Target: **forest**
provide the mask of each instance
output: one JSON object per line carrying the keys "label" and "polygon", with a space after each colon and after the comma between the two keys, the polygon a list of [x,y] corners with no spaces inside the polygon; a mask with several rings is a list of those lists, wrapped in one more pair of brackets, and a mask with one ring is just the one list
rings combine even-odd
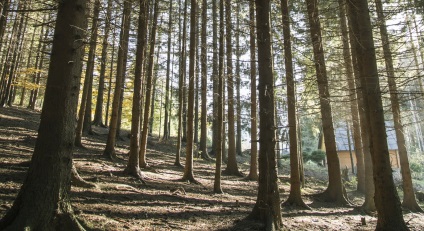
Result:
{"label": "forest", "polygon": [[302,1],[276,0],[59,0],[0,0],[0,230],[362,230],[424,230],[424,93],[422,75],[424,71],[424,0],[308,0]]}

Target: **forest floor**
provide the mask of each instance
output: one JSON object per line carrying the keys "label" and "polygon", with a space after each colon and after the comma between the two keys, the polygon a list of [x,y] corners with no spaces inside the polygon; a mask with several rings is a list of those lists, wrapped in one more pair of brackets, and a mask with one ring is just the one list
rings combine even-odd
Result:
{"label": "forest floor", "polygon": [[[212,194],[215,163],[198,159],[194,160],[194,175],[201,184],[192,184],[178,180],[182,177],[182,169],[173,165],[175,156],[176,145],[170,141],[160,142],[153,138],[149,141],[147,156],[150,167],[143,171],[148,180],[146,186],[134,178],[123,174],[129,148],[129,139],[124,134],[118,144],[119,161],[112,162],[102,157],[102,152],[105,146],[107,129],[95,127],[96,135],[90,135],[84,138],[83,143],[86,147],[76,149],[74,157],[77,169],[83,178],[96,184],[98,188],[90,189],[72,187],[71,198],[75,213],[101,230],[263,230],[262,224],[244,220],[252,209],[256,199],[257,183],[233,176],[222,175],[222,186],[224,194]],[[25,177],[36,140],[40,113],[20,108],[0,108],[0,217],[2,217],[11,206]],[[349,199],[357,206],[349,207],[339,207],[333,204],[315,201],[310,196],[325,189],[325,181],[318,180],[306,171],[307,186],[302,190],[305,201],[313,210],[304,210],[294,207],[282,207],[284,230],[374,230],[376,223],[376,214],[367,215],[358,207],[362,202],[362,195],[348,188]],[[424,214],[404,212],[404,218],[411,230],[424,230]],[[283,168],[279,174],[281,198],[282,202],[289,196],[289,177],[287,168]],[[248,174],[249,155],[238,156],[239,167],[243,173]],[[365,219],[366,225],[361,224],[361,219]],[[184,156],[180,162],[184,164]]]}

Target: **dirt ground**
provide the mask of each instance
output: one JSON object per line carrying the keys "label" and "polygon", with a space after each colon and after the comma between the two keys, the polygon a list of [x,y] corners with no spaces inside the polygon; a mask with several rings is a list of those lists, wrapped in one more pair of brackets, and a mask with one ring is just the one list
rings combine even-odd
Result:
{"label": "dirt ground", "polygon": [[[123,139],[118,142],[119,161],[112,162],[103,158],[102,153],[105,146],[107,129],[95,127],[96,134],[84,138],[85,149],[76,149],[74,158],[78,170],[83,178],[98,185],[97,189],[87,189],[72,187],[72,204],[77,214],[101,230],[262,230],[262,224],[244,220],[252,209],[256,199],[257,183],[244,180],[242,177],[222,176],[222,187],[225,194],[212,194],[215,163],[195,158],[194,175],[201,185],[178,181],[182,176],[182,169],[173,165],[175,156],[176,145],[170,141],[160,143],[153,137],[149,143],[147,156],[150,167],[143,171],[147,179],[147,185],[143,185],[139,180],[123,174],[129,148],[129,140],[124,133]],[[39,118],[39,113],[20,108],[0,108],[0,217],[2,217],[11,206],[24,179],[36,140]],[[306,186],[303,190],[304,200],[313,210],[307,211],[289,207],[282,207],[284,230],[374,230],[377,216],[366,214],[358,207],[362,203],[361,195],[348,189],[349,198],[358,206],[350,208],[336,206],[332,204],[313,201],[310,195],[324,189],[325,185],[309,176]],[[411,230],[424,230],[424,214],[405,212],[404,218]],[[282,169],[279,174],[281,198],[282,202],[288,197],[289,187],[287,169]],[[246,155],[238,158],[240,168],[246,175],[248,172],[249,156]],[[361,222],[361,218],[366,220],[365,226]],[[184,163],[184,156],[180,162]]]}

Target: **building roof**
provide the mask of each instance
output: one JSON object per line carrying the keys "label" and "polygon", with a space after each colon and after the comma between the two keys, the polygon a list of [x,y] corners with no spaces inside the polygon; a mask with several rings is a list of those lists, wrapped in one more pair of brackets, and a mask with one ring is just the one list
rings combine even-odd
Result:
{"label": "building roof", "polygon": [[[340,123],[335,125],[335,132],[337,151],[348,151],[349,149],[347,134],[347,128],[346,123]],[[392,121],[387,121],[385,122],[386,128],[387,139],[389,150],[396,150],[398,149],[395,132],[394,130],[394,126]],[[350,127],[349,129],[351,146],[351,150],[354,150],[353,135]]]}

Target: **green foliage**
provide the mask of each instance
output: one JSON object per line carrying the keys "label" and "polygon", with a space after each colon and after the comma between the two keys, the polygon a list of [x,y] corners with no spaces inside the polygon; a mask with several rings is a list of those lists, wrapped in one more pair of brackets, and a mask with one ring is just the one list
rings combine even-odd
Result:
{"label": "green foliage", "polygon": [[305,161],[309,161],[309,160],[317,164],[321,165],[324,159],[325,161],[326,153],[324,151],[320,150],[315,150],[309,154],[305,153],[302,155],[304,155],[304,159]]}

